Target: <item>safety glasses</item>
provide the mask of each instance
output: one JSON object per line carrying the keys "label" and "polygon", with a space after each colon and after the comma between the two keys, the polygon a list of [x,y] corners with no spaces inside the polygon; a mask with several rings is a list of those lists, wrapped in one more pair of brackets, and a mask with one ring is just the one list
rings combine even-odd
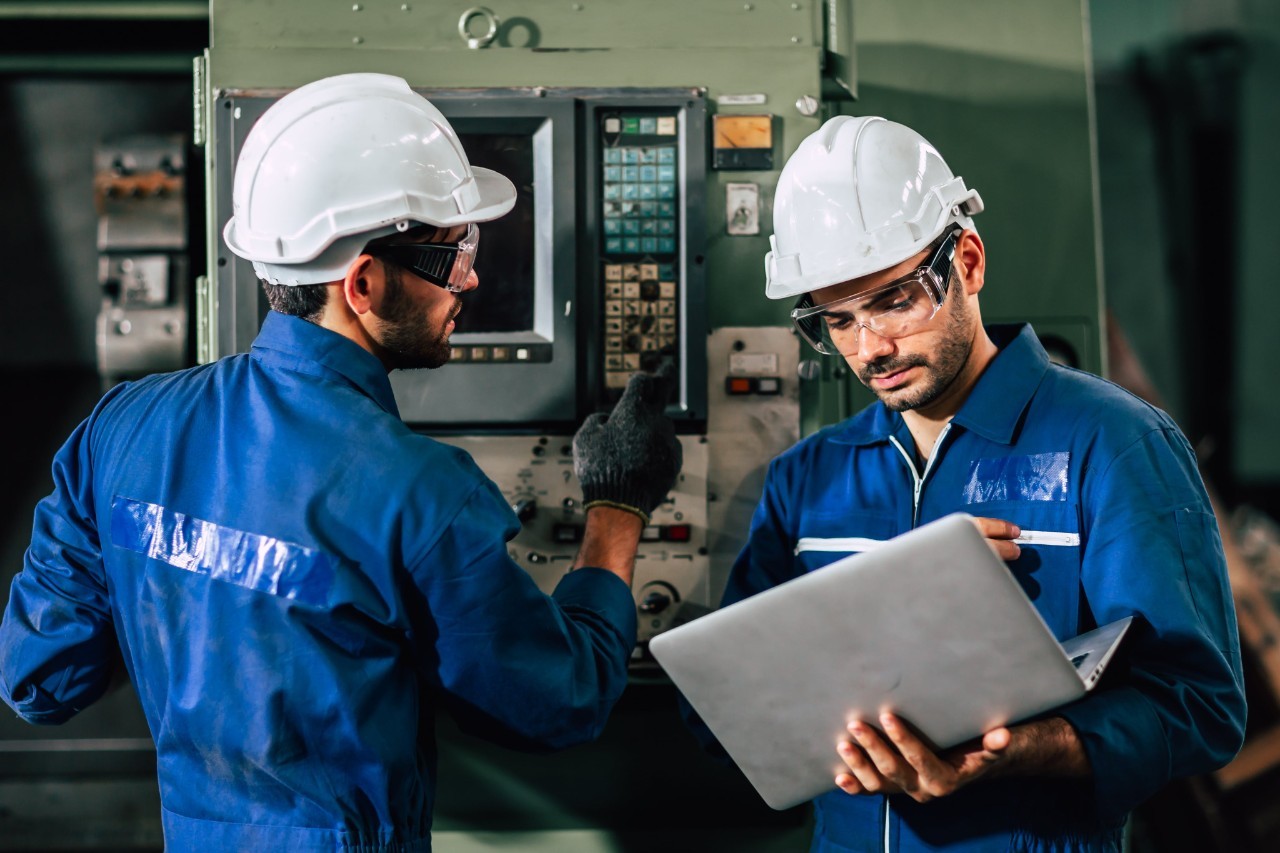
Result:
{"label": "safety glasses", "polygon": [[479,229],[475,223],[470,223],[465,234],[457,243],[421,243],[387,244],[365,247],[366,254],[389,261],[411,272],[420,278],[454,293],[462,292],[473,268],[479,240]]}
{"label": "safety glasses", "polygon": [[921,332],[937,313],[945,299],[958,231],[946,236],[938,245],[928,263],[905,276],[875,289],[815,306],[811,294],[802,295],[791,315],[793,324],[802,337],[818,352],[827,355],[839,355],[857,350],[859,329],[864,327],[883,337],[897,338]]}

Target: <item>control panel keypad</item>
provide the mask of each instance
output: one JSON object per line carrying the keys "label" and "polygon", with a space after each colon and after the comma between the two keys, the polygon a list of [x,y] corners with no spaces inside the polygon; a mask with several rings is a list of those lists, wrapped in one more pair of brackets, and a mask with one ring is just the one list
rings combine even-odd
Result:
{"label": "control panel keypad", "polygon": [[604,267],[605,303],[605,357],[606,387],[613,389],[624,388],[631,373],[641,369],[654,370],[662,357],[675,357],[678,311],[673,265],[652,263],[607,263]]}
{"label": "control panel keypad", "polygon": [[646,114],[607,114],[601,120],[603,221],[601,279],[604,308],[604,376],[606,389],[616,395],[635,371],[656,369],[662,361],[676,358],[680,292],[676,272],[679,263],[678,188],[679,157],[677,116]]}

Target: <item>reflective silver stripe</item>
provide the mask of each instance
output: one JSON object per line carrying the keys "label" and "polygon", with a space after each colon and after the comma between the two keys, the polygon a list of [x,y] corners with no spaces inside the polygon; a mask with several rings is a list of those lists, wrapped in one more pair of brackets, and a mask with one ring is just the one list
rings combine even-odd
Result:
{"label": "reflective silver stripe", "polygon": [[805,551],[834,552],[861,552],[874,549],[884,544],[884,540],[880,540],[865,538],[826,538],[806,537],[799,540],[794,549],[795,555]]}
{"label": "reflective silver stripe", "polygon": [[1048,546],[1078,547],[1080,543],[1080,536],[1076,533],[1049,531],[1022,530],[1021,535],[1013,540],[1015,543]]}
{"label": "reflective silver stripe", "polygon": [[257,591],[325,607],[339,579],[340,560],[325,552],[296,543],[218,524],[153,503],[117,496],[112,499],[111,544],[189,572]]}

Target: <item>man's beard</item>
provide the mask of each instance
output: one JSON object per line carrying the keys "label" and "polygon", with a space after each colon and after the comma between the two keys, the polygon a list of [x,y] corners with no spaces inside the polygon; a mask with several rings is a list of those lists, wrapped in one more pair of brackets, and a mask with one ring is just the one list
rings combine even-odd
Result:
{"label": "man's beard", "polygon": [[399,270],[389,271],[380,342],[386,352],[389,365],[394,369],[438,368],[450,361],[451,347],[445,330],[461,309],[461,301],[454,296],[454,303],[444,323],[436,330],[431,327],[429,308],[416,306],[404,286]]}
{"label": "man's beard", "polygon": [[[973,346],[969,318],[963,292],[953,283],[947,295],[953,303],[947,307],[948,314],[941,345],[932,358],[919,354],[896,357],[886,357],[869,363],[856,370],[859,380],[875,394],[888,409],[899,412],[927,407],[943,394],[959,374],[968,360]],[[892,374],[911,367],[923,367],[926,374],[910,389],[877,390],[870,382],[874,377]]]}

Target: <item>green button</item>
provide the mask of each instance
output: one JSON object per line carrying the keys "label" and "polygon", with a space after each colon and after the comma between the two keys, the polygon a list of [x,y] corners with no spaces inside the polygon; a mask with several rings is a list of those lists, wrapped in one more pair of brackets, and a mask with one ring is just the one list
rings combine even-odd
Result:
{"label": "green button", "polygon": [[623,132],[627,134],[635,134],[639,132],[639,119],[636,117],[628,117],[623,119]]}

